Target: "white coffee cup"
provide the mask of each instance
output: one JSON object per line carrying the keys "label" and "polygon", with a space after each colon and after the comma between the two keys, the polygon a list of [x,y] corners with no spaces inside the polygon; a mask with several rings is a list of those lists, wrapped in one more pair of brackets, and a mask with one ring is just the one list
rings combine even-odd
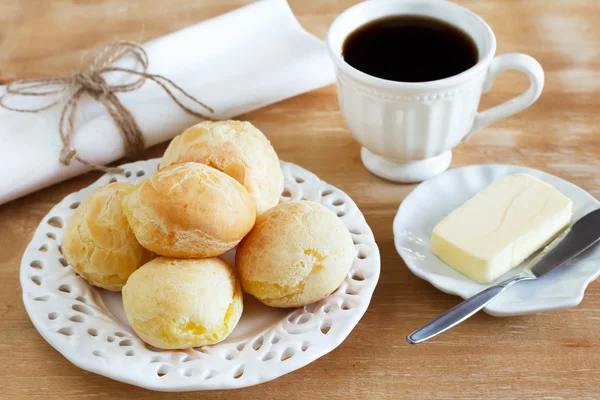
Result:
{"label": "white coffee cup", "polygon": [[[396,182],[413,182],[425,180],[446,170],[451,162],[451,149],[477,131],[488,124],[516,113],[531,105],[541,94],[544,83],[544,73],[539,63],[531,57],[523,54],[511,53],[495,57],[496,41],[494,34],[485,21],[471,11],[450,2],[439,0],[370,0],[355,5],[338,16],[329,29],[326,41],[329,53],[335,65],[338,97],[342,114],[353,135],[362,146],[361,157],[366,168],[376,175]],[[460,74],[439,80],[419,83],[392,81],[378,78],[359,71],[344,61],[342,54],[343,45],[347,36],[361,26],[374,20],[395,15],[422,15],[442,20],[462,29],[473,39],[478,49],[479,57],[477,64]],[[524,93],[502,104],[484,111],[477,111],[481,94],[489,90],[497,73],[511,68],[528,74],[530,86]]]}

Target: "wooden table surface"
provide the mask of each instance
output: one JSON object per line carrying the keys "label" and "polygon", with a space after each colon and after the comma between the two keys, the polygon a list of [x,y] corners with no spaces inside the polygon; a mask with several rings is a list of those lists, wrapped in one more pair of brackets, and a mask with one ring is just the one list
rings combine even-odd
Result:
{"label": "wooden table surface", "polygon": [[[240,390],[176,394],[154,393],[77,369],[46,343],[36,331],[24,310],[18,276],[21,256],[42,216],[66,195],[93,182],[100,174],[91,173],[17,200],[0,207],[0,398],[13,399],[147,398],[218,399],[296,397],[315,399],[452,398],[600,398],[600,285],[592,282],[581,305],[573,309],[523,317],[495,318],[482,313],[428,344],[410,347],[404,340],[406,334],[458,302],[458,298],[441,292],[411,274],[393,248],[392,221],[399,204],[415,186],[389,183],[369,174],[360,163],[359,148],[341,118],[333,85],[239,117],[253,122],[269,137],[281,158],[303,166],[348,193],[361,208],[375,234],[382,256],[382,273],[369,310],[342,346],[302,369],[265,384]],[[528,110],[488,127],[455,149],[452,168],[473,164],[502,163],[535,167],[568,180],[600,199],[600,0],[458,0],[490,23],[498,38],[498,53],[524,52],[538,59],[546,71],[546,86],[540,99]],[[83,55],[115,38],[145,41],[247,4],[245,0],[179,0],[168,4],[163,0],[126,1],[118,0],[7,0],[0,2],[0,82],[8,82],[15,79],[59,75],[79,67]],[[322,39],[335,16],[352,4],[353,0],[291,0],[291,5],[303,25]],[[505,73],[498,78],[491,92],[484,96],[482,108],[513,98],[526,87],[526,79],[517,73]],[[161,156],[164,144],[148,150],[142,158]]]}

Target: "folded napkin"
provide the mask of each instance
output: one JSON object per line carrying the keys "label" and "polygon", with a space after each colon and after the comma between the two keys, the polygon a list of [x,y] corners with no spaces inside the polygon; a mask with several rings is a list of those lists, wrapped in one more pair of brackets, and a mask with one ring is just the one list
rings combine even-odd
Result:
{"label": "folded napkin", "polygon": [[[150,60],[148,72],[163,75],[173,80],[189,93],[213,108],[212,118],[226,119],[332,83],[335,78],[323,42],[306,32],[296,20],[285,0],[263,0],[165,36],[153,40],[143,45]],[[0,204],[88,171],[88,167],[74,160],[69,166],[62,165],[58,159],[62,146],[58,132],[58,123],[63,107],[59,106],[36,114],[19,113],[0,108]],[[148,81],[138,90],[117,94],[122,103],[134,116],[143,132],[146,146],[151,146],[171,138],[198,120],[185,112],[154,82]],[[72,145],[83,159],[96,164],[105,164],[116,160],[125,155],[124,144],[117,127],[102,105],[84,97],[78,112]],[[39,97],[10,97],[10,106],[17,108],[34,108],[43,102]],[[6,87],[0,85],[0,95],[5,93]],[[128,65],[126,59],[118,62]]]}

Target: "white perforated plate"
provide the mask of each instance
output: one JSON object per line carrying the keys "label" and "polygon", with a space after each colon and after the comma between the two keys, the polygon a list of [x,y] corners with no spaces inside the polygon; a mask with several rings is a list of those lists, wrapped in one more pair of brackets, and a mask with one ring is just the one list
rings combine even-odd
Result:
{"label": "white perforated plate", "polygon": [[[52,346],[77,366],[113,379],[155,390],[172,391],[238,388],[265,382],[302,367],[329,352],[342,343],[366,311],[379,277],[380,255],[371,230],[357,206],[345,193],[321,180],[313,174],[293,164],[282,162],[286,186],[280,200],[305,199],[320,202],[335,212],[349,229],[355,243],[356,255],[351,271],[338,290],[319,302],[300,309],[278,309],[264,306],[250,296],[244,296],[244,313],[237,327],[225,341],[215,345],[181,351],[162,351],[147,345],[134,334],[124,315],[120,295],[93,287],[75,273],[61,255],[60,246],[63,228],[79,204],[93,189],[113,181],[139,182],[158,170],[159,158],[124,165],[126,175],[107,174],[85,189],[67,196],[44,217],[23,257],[20,276],[25,307],[37,330]],[[229,262],[233,262],[233,251],[223,257]]]}
{"label": "white perforated plate", "polygon": [[[432,253],[430,243],[431,235],[436,224],[451,212],[484,188],[499,178],[516,173],[528,173],[550,184],[572,200],[573,204],[573,222],[590,212],[600,207],[600,202],[584,190],[564,180],[544,172],[528,168],[509,165],[476,165],[447,171],[419,185],[402,203],[394,220],[393,228],[396,248],[410,270],[416,275],[444,292],[468,298],[492,285],[483,285],[471,280],[446,264]],[[484,308],[488,314],[496,316],[507,316],[522,315],[572,307],[576,306],[582,301],[586,286],[600,275],[600,244],[583,253],[575,259],[538,280],[519,283],[508,290]],[[528,260],[509,271],[496,281],[501,281],[520,273]]]}

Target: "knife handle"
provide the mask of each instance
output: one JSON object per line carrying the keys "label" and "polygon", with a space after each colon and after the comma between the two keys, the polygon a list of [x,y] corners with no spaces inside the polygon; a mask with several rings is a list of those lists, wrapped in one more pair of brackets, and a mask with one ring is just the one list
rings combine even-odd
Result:
{"label": "knife handle", "polygon": [[406,339],[409,344],[417,344],[425,341],[457,325],[473,315],[483,308],[497,296],[515,284],[521,281],[532,279],[532,277],[523,275],[519,275],[484,290],[460,303],[446,312],[410,334]]}

